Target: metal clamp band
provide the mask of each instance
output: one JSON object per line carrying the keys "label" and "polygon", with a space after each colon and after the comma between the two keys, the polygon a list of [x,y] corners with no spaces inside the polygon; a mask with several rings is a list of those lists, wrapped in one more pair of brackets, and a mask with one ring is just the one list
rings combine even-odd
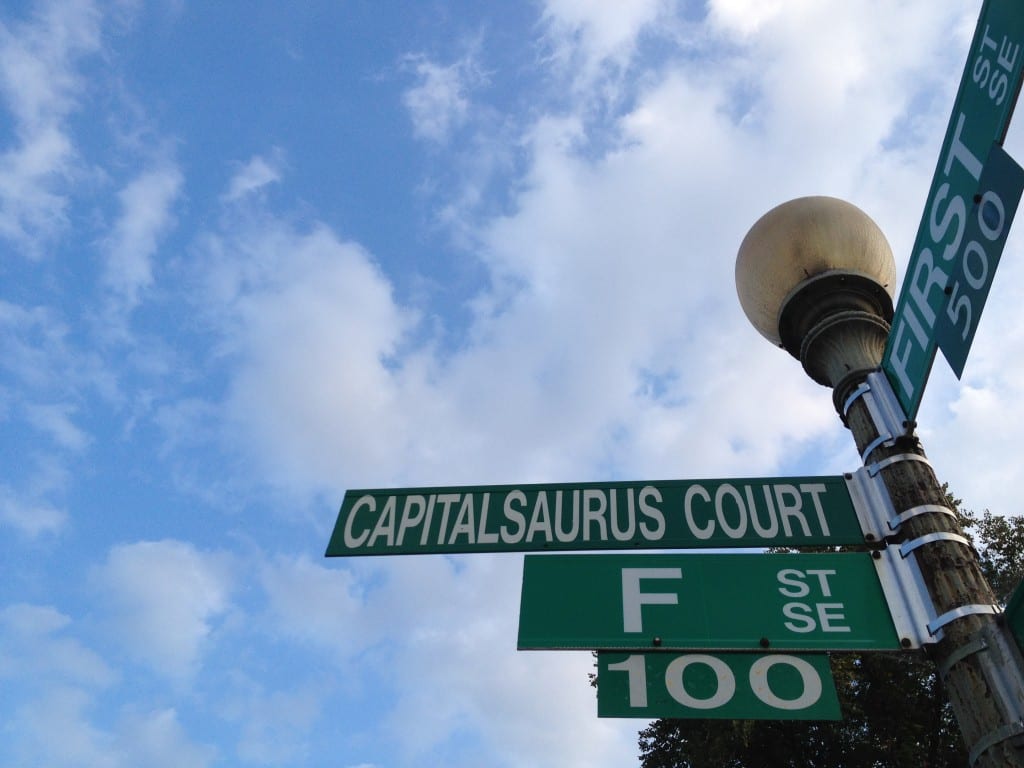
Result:
{"label": "metal clamp band", "polygon": [[973,766],[981,755],[993,746],[1007,740],[1024,733],[1024,724],[1018,722],[1007,725],[993,731],[978,740],[969,753],[969,765]]}
{"label": "metal clamp band", "polygon": [[871,387],[865,382],[858,386],[856,390],[847,398],[843,405],[842,414],[845,420],[852,405],[857,399],[871,391]]}
{"label": "metal clamp band", "polygon": [[888,446],[895,444],[894,434],[899,434],[902,423],[902,413],[896,414],[892,413],[890,408],[882,407],[885,405],[884,392],[879,389],[880,383],[875,373],[868,375],[867,379],[858,386],[843,403],[842,414],[844,424],[848,419],[849,411],[855,401],[862,397],[873,425],[879,436],[865,448],[861,455],[861,461],[865,463],[874,450],[883,445]]}
{"label": "metal clamp band", "polygon": [[927,504],[913,507],[908,509],[891,519],[888,523],[891,530],[898,530],[901,525],[908,520],[919,515],[935,513],[938,514],[944,514],[954,518],[956,517],[955,512],[943,505]]}
{"label": "metal clamp band", "polygon": [[972,641],[956,649],[944,662],[938,669],[940,678],[944,680],[947,676],[952,667],[964,659],[970,656],[983,651],[988,650],[988,645],[984,640],[979,638]]}
{"label": "metal clamp band", "polygon": [[915,539],[904,542],[900,545],[900,554],[905,558],[909,553],[923,545],[940,541],[950,541],[962,544],[971,547],[970,541],[963,536],[954,533],[946,532],[934,532],[922,536]]}
{"label": "metal clamp band", "polygon": [[941,615],[928,624],[928,630],[933,635],[941,628],[947,624],[970,615],[997,614],[1001,612],[1000,606],[993,604],[989,605],[985,604],[975,604],[962,606],[951,610]]}
{"label": "metal clamp band", "polygon": [[876,475],[882,470],[892,465],[904,461],[915,461],[924,463],[931,467],[930,461],[925,457],[919,454],[908,453],[894,455],[868,466],[867,469],[872,476]]}
{"label": "metal clamp band", "polygon": [[892,444],[893,441],[891,435],[887,434],[882,434],[873,441],[869,443],[862,453],[861,458],[862,462],[866,462],[868,458],[875,449],[883,445]]}

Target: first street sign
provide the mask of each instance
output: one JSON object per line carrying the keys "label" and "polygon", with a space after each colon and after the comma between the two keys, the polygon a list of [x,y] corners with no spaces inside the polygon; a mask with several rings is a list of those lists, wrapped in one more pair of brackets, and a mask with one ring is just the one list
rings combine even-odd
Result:
{"label": "first street sign", "polygon": [[962,272],[946,287],[949,298],[945,311],[940,314],[934,331],[937,343],[957,377],[961,377],[1006,239],[1024,188],[1024,170],[997,143],[993,145],[980,177],[978,194],[965,230],[961,260]]}
{"label": "first street sign", "polygon": [[900,295],[882,365],[908,418],[915,418],[937,348],[935,324],[950,299],[946,292],[965,270],[963,243],[969,212],[978,189],[984,163],[993,141],[1002,144],[1016,101],[1024,68],[1024,17],[1019,0],[986,0],[982,9],[914,246]]}
{"label": "first street sign", "polygon": [[527,555],[524,560],[518,644],[519,649],[676,650],[898,650],[901,646],[870,553],[742,554]]}
{"label": "first street sign", "polygon": [[842,476],[824,477],[484,486],[347,491],[326,554],[330,556],[599,549],[760,547],[858,544],[864,541],[847,482]]}
{"label": "first street sign", "polygon": [[788,655],[784,654],[724,653],[713,654],[691,653],[682,655],[659,652],[629,654],[603,651],[598,653],[598,717],[674,718],[839,720],[842,716],[827,654]]}

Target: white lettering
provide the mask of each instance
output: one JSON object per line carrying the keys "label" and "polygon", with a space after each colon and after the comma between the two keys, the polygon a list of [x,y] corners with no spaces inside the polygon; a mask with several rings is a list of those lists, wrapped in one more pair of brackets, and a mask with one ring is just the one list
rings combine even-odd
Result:
{"label": "white lettering", "polygon": [[437,499],[442,505],[442,516],[437,539],[438,546],[443,545],[448,525],[451,505],[458,502],[461,494],[453,493],[447,494],[438,494]]}
{"label": "white lettering", "polygon": [[579,491],[575,489],[572,493],[571,530],[565,531],[562,521],[563,517],[563,491],[556,491],[555,518],[555,535],[559,542],[572,542],[577,538],[580,524],[579,505]]}
{"label": "white lettering", "polygon": [[477,542],[482,545],[486,544],[488,545],[497,543],[499,540],[499,535],[495,532],[486,532],[490,495],[490,493],[483,493],[479,526],[477,534]]}
{"label": "white lettering", "polygon": [[826,536],[830,535],[830,530],[821,500],[820,495],[826,492],[826,486],[820,482],[815,484],[801,484],[800,491],[811,495],[813,505],[818,518],[821,531]]}
{"label": "white lettering", "polygon": [[680,596],[676,593],[644,593],[640,591],[640,582],[644,579],[682,579],[682,568],[623,568],[621,574],[623,609],[623,622],[624,632],[642,632],[642,605],[678,605]]}
{"label": "white lettering", "polygon": [[395,514],[397,506],[397,497],[393,496],[389,496],[368,542],[368,546],[373,546],[378,538],[384,536],[387,546],[394,546],[394,536]]}
{"label": "white lettering", "polygon": [[473,506],[473,494],[469,493],[464,495],[462,503],[457,517],[450,534],[448,542],[449,546],[455,544],[457,537],[461,534],[467,537],[467,544],[475,544],[475,514]]}
{"label": "white lettering", "polygon": [[950,152],[944,168],[944,175],[948,176],[954,160],[959,162],[976,181],[980,178],[983,166],[982,162],[973,154],[961,140],[961,136],[967,116],[961,112],[958,117],[957,124],[950,147]]}
{"label": "white lettering", "polygon": [[618,541],[629,541],[635,533],[636,521],[634,490],[630,488],[625,490],[627,498],[626,525],[625,529],[619,528],[618,501],[618,492],[614,489],[610,489],[611,503],[609,518],[611,530],[614,539]]}
{"label": "white lettering", "polygon": [[805,536],[810,536],[811,532],[806,519],[802,512],[802,499],[799,491],[795,486],[788,484],[780,484],[774,486],[775,499],[785,535],[788,537],[793,535],[790,523],[790,517],[795,518],[799,524]]}
{"label": "white lettering", "polygon": [[513,533],[506,524],[501,526],[500,533],[502,542],[506,544],[518,544],[522,539],[526,530],[526,518],[522,511],[514,508],[512,504],[518,504],[525,507],[527,500],[525,494],[520,490],[513,490],[506,496],[503,509],[505,518],[515,524],[516,529]]}
{"label": "white lettering", "polygon": [[702,486],[698,484],[694,484],[688,488],[684,498],[684,514],[689,528],[692,534],[700,539],[708,539],[714,534],[714,522],[709,518],[709,522],[705,527],[699,527],[693,516],[692,501],[693,497],[698,495],[710,504],[711,497],[707,490]]}
{"label": "white lettering", "polygon": [[803,633],[810,632],[814,630],[816,626],[811,606],[800,603],[788,603],[783,606],[783,614],[792,621],[784,622],[784,626],[792,632]]}
{"label": "white lettering", "polygon": [[[715,507],[716,517],[723,531],[731,538],[735,539],[740,538],[745,534],[747,525],[746,512],[741,495],[733,485],[725,483],[721,485],[715,493]],[[725,515],[725,500],[727,496],[733,499],[739,516],[736,526],[730,526]]]}
{"label": "white lettering", "polygon": [[747,485],[746,490],[747,503],[752,525],[758,535],[764,538],[773,538],[777,536],[779,529],[779,523],[771,493],[771,486],[763,485],[762,492],[769,522],[765,527],[760,521],[752,487]]}
{"label": "white lettering", "polygon": [[652,541],[660,540],[664,535],[666,522],[662,511],[648,502],[648,498],[653,498],[656,503],[660,504],[664,501],[657,488],[650,486],[644,486],[641,490],[639,496],[639,506],[642,514],[654,521],[653,527],[647,525],[646,521],[641,521],[639,525],[641,532],[646,539]]}
{"label": "white lettering", "polygon": [[528,530],[526,536],[527,542],[532,542],[537,533],[542,533],[543,537],[542,541],[549,542],[553,540],[553,535],[547,500],[547,495],[545,491],[539,491],[536,498]]}
{"label": "white lettering", "polygon": [[[908,339],[906,344],[901,345],[907,324],[904,320],[908,320],[913,313],[910,304],[906,303],[900,320],[897,324],[893,338],[892,351],[889,360],[901,388],[908,397],[912,397],[916,389],[908,374],[907,368],[913,348]],[[924,344],[919,339],[919,344]]]}
{"label": "white lettering", "polygon": [[[928,303],[928,296],[931,289],[936,287],[942,292],[948,281],[948,274],[934,265],[933,257],[929,249],[925,248],[920,252],[913,278],[909,287],[910,295],[924,320],[926,325],[930,328],[934,327],[936,315]],[[922,276],[926,279],[922,282]]]}
{"label": "white lettering", "polygon": [[[798,657],[787,655],[772,655],[758,658],[751,667],[749,678],[751,688],[757,698],[767,705],[777,709],[793,711],[809,708],[819,700],[823,689],[822,682],[815,668],[805,660]],[[771,667],[779,664],[788,665],[796,669],[802,679],[803,687],[801,695],[794,699],[782,699],[771,688],[768,681],[768,673]]]}
{"label": "white lettering", "polygon": [[822,595],[826,597],[831,597],[832,595],[828,579],[828,576],[837,574],[834,569],[809,569],[804,573],[809,576],[817,576]]}
{"label": "white lettering", "polygon": [[851,628],[846,625],[841,625],[837,623],[845,620],[844,604],[840,603],[816,603],[819,624],[824,632],[852,632]]}
{"label": "white lettering", "polygon": [[[779,587],[779,591],[783,596],[797,598],[806,596],[810,593],[810,589],[804,581],[804,573],[795,569],[783,569],[777,573],[777,579],[779,583],[784,585],[784,587]],[[793,591],[788,591],[785,587],[789,587]]]}
{"label": "white lettering", "polygon": [[608,535],[604,515],[607,509],[607,502],[603,492],[598,489],[583,489],[583,532],[585,541],[591,541],[591,523],[598,525],[598,541],[608,541]]}
{"label": "white lettering", "polygon": [[945,182],[938,188],[931,210],[929,231],[933,242],[937,244],[946,237],[946,233],[952,220],[958,221],[954,241],[946,246],[941,257],[943,261],[949,261],[957,254],[966,226],[967,213],[965,201],[959,196],[954,197],[950,202],[943,217],[941,222],[936,222],[935,218],[940,204],[948,195],[950,188],[949,182]]}
{"label": "white lettering", "polygon": [[[709,655],[693,654],[676,658],[668,665],[665,675],[665,684],[670,695],[679,703],[689,708],[705,710],[718,708],[729,702],[735,693],[736,685],[735,677],[726,663],[722,659]],[[711,669],[716,678],[715,692],[709,698],[699,699],[691,695],[686,689],[684,681],[685,668],[693,664],[701,664]]]}
{"label": "white lettering", "polygon": [[375,512],[376,508],[376,503],[374,497],[368,494],[359,498],[350,511],[344,527],[344,542],[346,547],[352,549],[360,547],[369,535],[369,529],[364,529],[363,533],[358,537],[354,537],[352,530],[357,514],[362,506],[366,506],[371,513]]}
{"label": "white lettering", "polygon": [[[406,531],[411,528],[414,528],[422,522],[426,513],[427,501],[425,497],[421,495],[408,495],[405,500],[400,518],[396,542],[398,546],[402,546]],[[414,507],[418,510],[416,514],[410,514]]]}
{"label": "white lettering", "polygon": [[648,702],[647,692],[646,661],[644,655],[634,653],[621,662],[607,665],[608,671],[624,671],[628,673],[629,706],[635,708],[647,706]]}
{"label": "white lettering", "polygon": [[436,499],[436,495],[432,494],[428,500],[426,519],[423,526],[420,539],[420,546],[426,546],[429,537],[429,533],[433,515]]}

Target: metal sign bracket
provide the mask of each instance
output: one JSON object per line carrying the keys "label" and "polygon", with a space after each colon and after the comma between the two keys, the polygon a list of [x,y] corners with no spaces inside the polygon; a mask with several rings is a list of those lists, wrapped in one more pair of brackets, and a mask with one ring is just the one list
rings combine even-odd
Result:
{"label": "metal sign bracket", "polygon": [[880,476],[871,474],[865,466],[855,472],[846,474],[845,477],[861,529],[867,542],[882,542],[892,533],[891,522],[896,516],[889,494]]}
{"label": "metal sign bracket", "polygon": [[919,568],[915,559],[902,557],[891,546],[873,553],[873,561],[898,635],[904,648],[918,648],[926,644],[938,642],[942,637],[941,631],[935,634],[929,630],[929,622],[934,618],[934,612]]}
{"label": "metal sign bracket", "polygon": [[857,399],[863,398],[878,437],[864,449],[861,459],[865,462],[874,450],[880,446],[891,446],[896,444],[898,440],[913,436],[914,422],[907,419],[891,386],[888,379],[882,371],[872,371],[866,379],[845,401],[842,408],[842,419],[846,422],[850,408]]}

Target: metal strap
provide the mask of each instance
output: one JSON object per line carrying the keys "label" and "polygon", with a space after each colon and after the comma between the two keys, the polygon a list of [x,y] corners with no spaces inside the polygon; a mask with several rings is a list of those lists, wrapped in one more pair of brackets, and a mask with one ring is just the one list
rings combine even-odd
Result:
{"label": "metal strap", "polygon": [[970,751],[969,756],[969,765],[973,766],[982,755],[993,746],[1007,740],[1024,733],[1024,724],[1019,722],[1009,724],[993,731],[978,740]]}
{"label": "metal strap", "polygon": [[962,606],[951,610],[941,615],[928,624],[928,629],[930,633],[934,635],[938,630],[947,624],[970,615],[978,615],[985,614],[989,615],[1001,613],[1000,606],[993,604],[976,604]]}
{"label": "metal strap", "polygon": [[890,434],[883,434],[879,436],[866,447],[862,453],[861,458],[862,463],[866,462],[868,458],[875,449],[883,445],[891,444],[894,442]]}
{"label": "metal strap", "polygon": [[971,547],[970,541],[963,536],[958,534],[947,532],[934,532],[922,536],[915,539],[904,542],[900,545],[900,553],[905,558],[911,552],[921,546],[938,541],[950,541],[962,544]]}
{"label": "metal strap", "polygon": [[952,667],[967,657],[988,649],[988,645],[984,640],[979,638],[972,641],[956,649],[945,661],[938,669],[940,678],[945,679]]}
{"label": "metal strap", "polygon": [[903,523],[912,518],[921,515],[934,513],[947,515],[955,519],[955,512],[943,505],[927,504],[913,507],[908,509],[891,519],[888,523],[891,530],[897,530]]}
{"label": "metal strap", "polygon": [[883,445],[891,445],[895,444],[893,424],[887,417],[888,413],[879,407],[871,383],[870,375],[846,400],[843,405],[842,415],[845,423],[848,418],[849,411],[855,401],[863,396],[865,405],[875,429],[879,433],[877,438],[870,443],[861,454],[862,463],[865,463],[874,450]]}
{"label": "metal strap", "polygon": [[930,462],[926,457],[919,454],[908,453],[894,455],[868,466],[867,469],[872,476],[876,475],[882,470],[896,463],[904,461],[915,461],[924,463],[931,467]]}
{"label": "metal strap", "polygon": [[842,413],[844,420],[848,413],[850,408],[855,401],[862,396],[871,391],[871,387],[865,382],[858,386],[856,390],[848,397],[844,403]]}

